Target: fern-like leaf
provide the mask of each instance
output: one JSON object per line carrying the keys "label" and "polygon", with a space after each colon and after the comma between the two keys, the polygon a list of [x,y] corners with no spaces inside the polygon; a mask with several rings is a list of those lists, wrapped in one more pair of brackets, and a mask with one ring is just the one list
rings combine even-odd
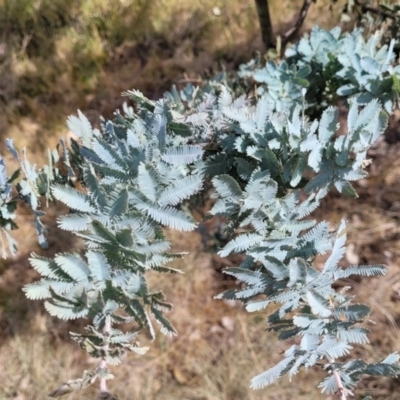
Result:
{"label": "fern-like leaf", "polygon": [[178,230],[183,231],[190,231],[194,229],[196,225],[187,215],[180,211],[168,206],[164,207],[146,207],[146,211],[151,218],[165,226]]}
{"label": "fern-like leaf", "polygon": [[221,250],[217,253],[222,257],[227,257],[232,251],[240,252],[248,249],[258,244],[263,240],[262,236],[255,234],[243,234],[232,240]]}
{"label": "fern-like leaf", "polygon": [[87,196],[80,192],[75,189],[57,184],[52,186],[52,193],[55,198],[65,204],[69,207],[75,210],[83,212],[95,212],[95,208],[91,205]]}
{"label": "fern-like leaf", "polygon": [[200,160],[203,154],[203,151],[201,147],[196,145],[188,145],[184,146],[180,146],[176,147],[168,148],[162,156],[162,160],[168,163],[173,165],[190,164]]}
{"label": "fern-like leaf", "polygon": [[203,182],[202,177],[197,175],[189,175],[176,182],[169,186],[161,192],[157,202],[162,206],[174,206],[193,195],[201,189]]}
{"label": "fern-like leaf", "polygon": [[263,388],[275,382],[283,376],[285,370],[287,370],[289,366],[293,363],[293,358],[289,357],[284,359],[277,364],[273,367],[266,371],[258,375],[251,380],[250,387],[255,390]]}

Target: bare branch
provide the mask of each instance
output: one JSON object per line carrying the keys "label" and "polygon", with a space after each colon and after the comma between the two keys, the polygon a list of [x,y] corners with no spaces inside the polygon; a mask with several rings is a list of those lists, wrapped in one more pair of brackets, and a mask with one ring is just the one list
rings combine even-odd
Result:
{"label": "bare branch", "polygon": [[[107,341],[108,340],[108,336],[110,335],[111,329],[111,321],[110,317],[106,317],[105,325],[103,331],[105,337]],[[108,393],[106,379],[105,377],[101,377],[100,382],[100,394],[103,393]],[[104,369],[108,367],[106,362],[105,355],[104,357],[101,361],[99,367],[100,369]],[[104,352],[107,353],[108,347],[108,342],[106,342],[105,346],[104,347]]]}
{"label": "bare branch", "polygon": [[376,8],[363,3],[363,2],[359,0],[355,0],[355,4],[360,7],[362,12],[371,12],[375,14],[377,14],[386,18],[395,19],[396,19],[396,16],[380,8]]}
{"label": "bare branch", "polygon": [[335,370],[333,370],[333,375],[335,379],[336,383],[338,387],[338,392],[336,393],[340,396],[340,400],[347,400],[347,395],[354,396],[354,393],[344,387],[341,380],[339,372]]}
{"label": "bare branch", "polygon": [[289,42],[296,34],[297,34],[301,27],[307,14],[312,2],[312,0],[304,0],[304,2],[299,14],[299,15],[294,26],[287,31],[282,37],[283,45],[283,49],[288,41]]}

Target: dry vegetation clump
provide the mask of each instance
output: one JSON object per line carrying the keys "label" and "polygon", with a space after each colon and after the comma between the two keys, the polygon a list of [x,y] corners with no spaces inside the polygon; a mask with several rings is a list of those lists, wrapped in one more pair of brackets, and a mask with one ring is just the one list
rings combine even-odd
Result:
{"label": "dry vegetation clump", "polygon": [[[265,399],[267,394],[269,399],[319,399],[319,391],[304,380],[305,373],[295,386],[284,380],[278,388],[272,388],[265,392],[254,392],[249,389],[248,382],[254,372],[262,370],[280,357],[279,352],[285,348],[285,344],[276,342],[272,336],[261,335],[265,322],[263,316],[245,313],[241,306],[233,303],[213,300],[212,295],[220,291],[225,284],[214,271],[212,254],[204,252],[201,235],[195,232],[190,234],[170,233],[176,251],[191,251],[190,255],[176,263],[186,274],[166,277],[164,282],[157,282],[157,287],[161,287],[176,306],[170,318],[181,335],[169,340],[160,334],[147,355],[140,358],[130,357],[124,360],[123,365],[114,368],[119,379],[110,382],[111,389],[122,399],[197,399],[218,400]],[[8,334],[0,351],[0,362],[9,366],[0,373],[0,381],[5,382],[3,399],[41,399],[53,388],[55,382],[64,381],[83,368],[90,368],[90,363],[78,349],[66,339],[67,324],[52,321],[39,310],[27,310],[24,317],[28,320],[14,327],[12,336]],[[89,389],[66,397],[70,400],[89,399],[93,392]],[[146,339],[142,338],[141,343],[145,345]]]}
{"label": "dry vegetation clump", "polygon": [[[99,115],[109,116],[122,102],[120,92],[134,87],[142,91],[150,98],[158,98],[176,82],[199,78],[199,74],[220,70],[222,62],[228,69],[249,60],[255,51],[261,49],[261,42],[254,3],[237,0],[204,0],[200,2],[182,2],[175,0],[94,0],[90,1],[78,0],[0,0],[0,127],[5,137],[13,130],[13,137],[19,140],[21,145],[33,144],[25,140],[25,130],[32,131],[32,125],[40,128],[36,137],[38,147],[32,150],[42,151],[47,148],[49,137],[59,136],[65,132],[65,118],[79,108],[87,114],[91,121],[97,123]],[[286,29],[298,13],[301,0],[271,1],[271,13],[275,16],[274,23],[277,32]],[[305,27],[309,28],[317,23],[326,26],[332,26],[339,21],[326,12],[327,5],[322,2],[311,8]],[[344,0],[340,0],[333,11],[339,10]]]}
{"label": "dry vegetation clump", "polygon": [[[28,146],[30,159],[38,161],[45,149],[67,133],[64,120],[79,107],[96,124],[100,114],[107,116],[122,103],[119,92],[134,87],[157,99],[173,83],[198,78],[200,72],[218,70],[222,61],[229,68],[249,59],[254,51],[261,48],[254,5],[250,2],[220,0],[182,3],[176,0],[95,0],[91,1],[33,0],[0,0],[0,127],[4,137],[14,137],[18,147]],[[274,334],[264,334],[265,317],[263,313],[248,314],[239,304],[212,300],[215,294],[236,283],[223,277],[220,271],[222,266],[237,263],[236,259],[223,260],[211,254],[210,248],[219,246],[216,222],[209,222],[208,233],[202,228],[190,234],[168,233],[177,251],[190,251],[189,255],[174,265],[184,271],[184,275],[165,276],[165,280],[153,284],[162,289],[176,306],[170,318],[181,335],[172,339],[159,336],[147,355],[141,358],[129,357],[115,371],[117,377],[109,386],[121,399],[134,400],[227,400],[258,399],[279,400],[323,398],[315,386],[323,374],[318,371],[300,374],[290,383],[285,379],[264,391],[254,392],[248,388],[249,378],[278,362],[286,345],[276,341]],[[343,265],[386,263],[390,272],[384,277],[359,281],[349,280],[342,285],[351,285],[353,293],[373,307],[371,344],[363,347],[362,352],[373,361],[395,349],[400,349],[399,335],[400,289],[399,267],[400,263],[400,169],[398,129],[394,120],[388,142],[380,141],[370,153],[373,163],[369,168],[370,177],[356,186],[361,198],[352,201],[332,194],[315,216],[337,222],[342,216],[349,220],[349,248]],[[55,384],[79,375],[82,369],[93,367],[81,351],[68,340],[68,331],[78,325],[50,319],[39,303],[28,302],[21,291],[22,285],[37,278],[25,260],[32,250],[37,251],[34,234],[28,214],[22,209],[18,242],[22,244],[19,258],[0,265],[0,373],[0,399],[31,400],[44,399]],[[377,399],[397,399],[400,387],[394,380],[365,380],[359,394],[364,390]],[[271,9],[277,29],[285,29],[301,1],[273,1]],[[319,2],[311,8],[306,28],[318,23],[326,27],[338,23],[326,11],[326,4]],[[50,256],[61,249],[65,251],[80,245],[51,225]],[[89,390],[67,396],[66,400],[91,399],[95,394]],[[47,222],[63,212],[63,208],[51,208]]]}

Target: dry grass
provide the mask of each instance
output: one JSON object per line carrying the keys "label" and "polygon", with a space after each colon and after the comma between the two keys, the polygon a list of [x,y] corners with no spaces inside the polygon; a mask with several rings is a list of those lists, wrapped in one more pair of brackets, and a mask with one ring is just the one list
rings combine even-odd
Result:
{"label": "dry grass", "polygon": [[[202,251],[201,236],[197,233],[183,236],[175,233],[170,235],[177,250],[190,250],[191,254],[176,265],[185,271],[185,275],[173,275],[160,282],[158,277],[149,278],[151,283],[162,289],[176,306],[171,318],[180,333],[178,337],[170,340],[159,335],[148,354],[141,358],[131,356],[125,359],[122,366],[113,368],[117,376],[116,380],[110,382],[110,386],[121,399],[147,400],[152,399],[205,399],[210,400],[273,399],[287,400],[295,398],[304,399],[319,398],[318,391],[304,379],[305,375],[300,376],[295,386],[284,380],[278,388],[273,388],[266,392],[253,392],[248,387],[249,380],[256,372],[260,372],[280,357],[278,353],[285,348],[285,344],[276,342],[272,336],[262,334],[266,323],[262,315],[251,315],[244,312],[241,306],[211,299],[214,294],[221,290],[221,280],[216,274],[212,255]],[[84,361],[82,355],[72,344],[63,341],[66,328],[62,329],[41,313],[28,312],[29,322],[15,329],[13,337],[6,340],[0,352],[0,362],[7,366],[0,375],[0,381],[4,383],[5,398],[25,400],[42,399],[59,382],[78,375],[82,370],[93,366]],[[94,391],[89,390],[65,397],[70,400],[94,398]],[[143,337],[142,344],[147,342]]]}
{"label": "dry grass", "polygon": [[[94,123],[100,114],[107,116],[122,103],[119,93],[133,86],[156,98],[187,73],[192,77],[219,69],[222,61],[229,68],[249,59],[261,46],[253,3],[236,0],[210,0],[183,2],[175,0],[88,0],[0,0],[0,127],[5,137],[13,137],[19,147],[28,146],[31,159],[39,159],[49,143],[54,146],[58,137],[68,134],[63,121],[79,107]],[[279,400],[324,398],[314,386],[323,375],[319,370],[299,374],[291,383],[285,380],[261,392],[251,391],[247,386],[251,377],[276,363],[287,344],[276,341],[274,335],[265,333],[265,314],[246,314],[241,306],[213,300],[212,296],[233,283],[220,274],[221,260],[204,249],[199,232],[183,236],[171,232],[170,237],[177,250],[190,251],[190,255],[175,265],[185,271],[183,275],[150,278],[151,286],[163,289],[169,300],[177,306],[170,317],[181,335],[170,340],[159,335],[148,354],[143,358],[127,357],[122,365],[113,369],[117,378],[109,385],[121,398],[128,400],[178,399],[227,400],[258,399]],[[360,199],[353,201],[332,195],[317,216],[336,222],[343,216],[350,220],[349,241],[352,245],[344,263],[376,263],[384,261],[389,265],[389,274],[383,278],[349,282],[361,300],[371,304],[374,308],[371,344],[356,352],[370,360],[378,360],[390,351],[400,349],[399,336],[400,286],[398,275],[400,255],[399,237],[400,190],[397,184],[400,175],[399,146],[381,143],[375,150],[370,179],[359,184]],[[39,303],[28,302],[20,291],[22,285],[37,277],[25,262],[29,252],[37,249],[33,229],[24,221],[31,218],[23,211],[20,217],[19,243],[23,243],[20,258],[2,264],[0,271],[0,376],[0,399],[40,400],[60,382],[80,375],[82,370],[94,367],[68,339],[68,330],[81,328],[79,324],[59,322],[48,317]],[[283,0],[270,2],[276,30],[284,30],[296,14],[300,1]],[[357,394],[369,393],[376,399],[397,399],[395,382],[385,379],[364,381]],[[317,23],[326,27],[335,25],[337,20],[328,13],[326,1],[312,6],[305,29]],[[75,240],[51,226],[51,252],[76,246]],[[95,390],[88,389],[82,393],[66,396],[66,400],[95,399]],[[52,209],[48,219],[49,223],[63,209]],[[213,7],[220,7],[221,16],[213,16]],[[147,342],[146,336],[142,335],[142,345]]]}
{"label": "dry grass", "polygon": [[[324,374],[317,369],[295,376],[292,383],[285,379],[263,391],[255,392],[248,388],[249,379],[278,361],[281,357],[279,353],[288,347],[288,343],[278,342],[273,334],[265,333],[265,317],[264,313],[248,314],[238,304],[213,300],[212,296],[235,282],[225,280],[219,275],[220,259],[205,252],[202,247],[202,238],[199,233],[183,234],[169,232],[176,251],[188,250],[191,254],[174,265],[185,271],[185,275],[166,276],[161,282],[157,276],[150,277],[150,285],[164,290],[169,300],[177,305],[170,317],[180,334],[177,338],[169,339],[159,335],[146,356],[140,358],[133,356],[127,357],[121,366],[112,368],[117,378],[110,382],[110,387],[121,399],[134,400],[163,399],[235,400],[250,399],[286,400],[297,399],[311,400],[324,398],[315,387]],[[90,363],[85,357],[67,338],[67,330],[80,328],[74,324],[67,324],[52,320],[39,309],[33,310],[22,297],[15,296],[20,308],[26,308],[22,321],[12,320],[12,335],[4,335],[3,344],[0,350],[0,361],[5,367],[0,374],[4,394],[0,395],[0,399],[36,400],[41,399],[58,383],[79,375],[83,369],[93,368],[97,363]],[[397,268],[394,259],[387,277],[367,281],[367,288],[358,282],[345,282],[352,284],[361,301],[365,301],[372,305],[375,311],[372,317],[377,324],[368,326],[372,329],[372,344],[355,350],[355,354],[371,362],[383,358],[388,351],[399,348],[396,302],[392,297],[399,294],[396,284]],[[373,394],[375,399],[396,399],[396,388],[393,381],[387,379],[371,380],[364,381],[358,393]],[[69,400],[95,399],[95,390],[91,388],[82,392],[65,396]],[[148,344],[146,337],[142,336],[140,344]],[[19,309],[19,315],[13,315],[17,320],[22,317]],[[22,272],[27,269],[21,266],[17,271]],[[355,243],[351,233],[350,242]]]}
{"label": "dry grass", "polygon": [[[42,151],[47,145],[48,138],[65,134],[65,118],[79,108],[87,113],[90,119],[97,123],[99,115],[109,116],[123,101],[120,97],[121,91],[134,87],[156,99],[187,73],[192,77],[207,71],[220,70],[222,62],[230,68],[250,59],[254,52],[261,49],[256,12],[252,1],[245,2],[238,0],[205,0],[198,2],[182,2],[175,0],[69,0],[0,0],[0,129],[6,137],[11,133],[22,144],[33,144],[25,140],[25,127],[39,126],[36,151]],[[298,12],[300,0],[271,1],[271,11],[274,16],[275,31],[279,32],[286,29]],[[311,9],[305,28],[318,24],[331,26],[338,22],[338,18],[332,17],[327,11],[328,5],[318,1]],[[213,14],[213,7],[218,7],[221,14],[217,16]],[[334,10],[340,9],[341,0]]]}

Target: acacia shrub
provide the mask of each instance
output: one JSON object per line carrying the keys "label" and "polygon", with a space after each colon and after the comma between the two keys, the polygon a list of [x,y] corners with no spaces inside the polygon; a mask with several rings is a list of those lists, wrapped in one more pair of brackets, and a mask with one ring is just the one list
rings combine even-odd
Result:
{"label": "acacia shrub", "polygon": [[[43,201],[62,201],[71,211],[57,219],[59,227],[81,238],[86,245],[83,251],[72,253],[59,253],[53,259],[34,254],[29,261],[43,278],[24,287],[27,298],[44,301],[49,314],[65,320],[83,318],[89,321],[84,333],[71,333],[71,338],[93,357],[100,359],[98,366],[81,377],[63,384],[48,395],[57,397],[100,381],[100,396],[108,395],[107,380],[112,378],[107,365],[119,364],[126,352],[144,354],[147,350],[136,341],[142,328],[155,337],[154,321],[160,325],[162,333],[169,336],[178,334],[165,314],[173,308],[160,291],[149,287],[146,277],[149,272],[180,273],[166,263],[184,255],[170,252],[170,245],[163,232],[163,226],[187,232],[197,226],[182,203],[203,189],[205,180],[213,184],[215,203],[209,213],[228,219],[225,229],[232,239],[218,252],[223,258],[234,252],[246,255],[244,263],[224,271],[244,283],[240,288],[222,293],[216,297],[243,301],[249,312],[271,309],[267,320],[270,330],[278,332],[281,340],[298,337],[297,343],[288,348],[281,362],[252,379],[251,388],[260,389],[287,375],[291,378],[299,369],[322,365],[328,375],[320,384],[322,391],[348,398],[363,375],[396,377],[400,372],[399,355],[395,352],[372,364],[359,359],[350,359],[352,345],[368,343],[368,330],[362,324],[372,312],[367,305],[358,303],[342,289],[333,289],[335,281],[353,275],[372,276],[386,273],[383,265],[340,267],[339,262],[345,252],[345,220],[333,231],[327,221],[317,221],[309,217],[333,187],[345,195],[358,196],[351,182],[367,177],[367,150],[387,128],[388,116],[397,102],[399,67],[393,64],[393,44],[380,47],[377,35],[365,41],[359,30],[341,36],[339,29],[327,31],[316,28],[288,52],[286,60],[267,63],[265,67],[253,61],[240,69],[240,80],[228,79],[223,73],[200,88],[189,85],[179,91],[175,88],[158,101],[150,100],[134,89],[123,94],[134,101],[135,108],[124,105],[122,112],[117,111],[113,120],[102,120],[101,129],[94,129],[82,112],[68,118],[68,127],[78,136],[68,145],[63,140],[55,151],[49,151],[49,164],[39,170],[14,148],[12,140],[8,139],[6,145],[21,167],[8,177],[3,159],[0,164],[2,252],[15,251],[16,244],[9,231],[17,227],[14,221],[17,202],[12,190],[13,182],[20,197],[32,207],[40,245],[47,247],[46,230],[41,221]],[[337,135],[340,113],[334,103],[340,97],[348,103],[347,135]],[[326,79],[336,91],[322,103],[314,104],[309,93],[326,93]],[[248,78],[260,82],[255,99],[249,91]],[[323,269],[314,267],[315,256],[327,254]]]}

